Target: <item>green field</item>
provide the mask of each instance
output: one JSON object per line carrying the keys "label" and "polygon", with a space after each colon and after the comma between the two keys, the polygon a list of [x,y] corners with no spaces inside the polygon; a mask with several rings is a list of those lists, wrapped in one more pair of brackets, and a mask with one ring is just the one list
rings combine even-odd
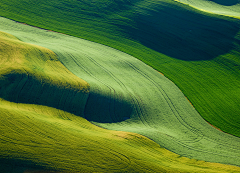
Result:
{"label": "green field", "polygon": [[175,0],[189,5],[200,10],[206,11],[212,13],[228,16],[234,17],[236,18],[240,18],[240,9],[239,11],[240,5],[240,1],[238,0],[201,0],[193,1],[195,0]]}
{"label": "green field", "polygon": [[[74,98],[80,108],[86,105],[86,98],[89,92],[89,86],[86,82],[75,76],[64,67],[58,60],[55,54],[51,51],[45,48],[20,41],[13,36],[5,33],[0,32],[1,67],[1,93],[5,93],[7,88],[8,93],[0,96],[15,101],[10,102],[0,98],[0,125],[1,129],[0,144],[1,147],[0,152],[0,173],[7,173],[54,172],[167,172],[232,172],[240,172],[240,167],[205,162],[180,156],[160,147],[158,144],[147,138],[138,134],[120,131],[105,130],[94,125],[85,119],[61,110],[60,109],[70,109],[66,106],[71,103]],[[24,35],[29,35],[29,38],[38,38],[43,41],[49,40],[61,39],[60,44],[69,40],[76,41],[74,44],[79,46],[77,39],[66,38],[62,40],[59,34],[47,34],[43,37],[44,32],[40,31],[34,33],[36,37],[30,37],[34,34],[25,30]],[[98,45],[82,40],[81,43],[85,43],[80,48],[86,48],[83,46],[93,46],[96,54],[103,51],[117,55],[120,60],[124,60],[120,55],[129,57],[121,52]],[[65,104],[61,105],[63,98],[59,99],[59,92],[64,97],[64,92],[68,92],[68,96],[65,99]],[[78,113],[83,111],[76,107],[70,108]],[[42,91],[38,96],[45,98],[44,101],[35,96]],[[15,24],[16,28],[23,29],[20,24]],[[14,99],[8,95],[13,95],[20,99]],[[35,104],[24,104],[20,102],[33,103]],[[60,106],[59,109],[50,108]],[[64,50],[60,52],[70,53]],[[25,81],[25,75],[29,78]],[[77,50],[72,46],[72,50]],[[134,65],[136,60],[132,60]],[[49,97],[44,96],[47,93]],[[90,56],[96,60],[94,56]],[[78,94],[70,94],[76,92]],[[98,115],[102,115],[101,111]],[[24,100],[24,95],[27,95]]]}
{"label": "green field", "polygon": [[44,106],[37,105],[17,104],[12,102],[8,102],[1,99],[0,103],[1,117],[0,115],[1,125],[1,139],[0,143],[1,147],[0,153],[1,157],[0,170],[1,173],[35,173],[35,171],[44,172],[62,172],[66,173],[79,172],[168,172],[202,172],[202,171],[215,173],[230,172],[240,172],[240,168],[232,166],[205,162],[186,158],[170,152],[143,136],[137,134],[125,132],[105,130],[94,125],[82,118],[59,110]]}
{"label": "green field", "polygon": [[[102,1],[52,0],[48,1],[6,0],[0,3],[1,8],[0,15],[24,23],[43,28],[45,30],[21,24],[1,17],[0,22],[0,34],[0,107],[1,129],[0,172],[29,172],[37,170],[72,172],[81,171],[94,172],[240,172],[239,168],[230,165],[240,166],[240,116],[240,67],[240,9],[238,1],[170,0],[106,0]],[[64,33],[60,34],[52,31]]]}
{"label": "green field", "polygon": [[[62,63],[74,74],[88,82],[90,85],[90,92],[84,110],[84,118],[94,122],[93,123],[108,129],[139,133],[155,141],[163,147],[168,149],[183,156],[195,159],[234,165],[239,165],[238,159],[240,156],[239,145],[240,139],[236,137],[221,132],[212,127],[202,119],[178,88],[170,81],[161,74],[133,57],[117,50],[98,44],[84,40],[27,26],[2,18],[1,19],[2,26],[1,29],[16,36],[22,41],[46,47],[54,51]],[[72,101],[70,97],[65,104]],[[62,106],[61,110],[69,111]],[[49,106],[47,101],[44,105]],[[74,112],[74,108],[70,109]]]}
{"label": "green field", "polygon": [[[45,48],[37,46],[34,47],[30,44],[24,43],[14,39],[13,36],[1,33],[1,60],[0,69],[1,67],[0,76],[0,97],[11,102],[22,103],[28,103],[42,105],[46,105],[67,111],[75,114],[81,116],[84,114],[84,109],[89,93],[89,84],[74,75],[64,66],[61,63],[53,52]],[[55,101],[59,99],[59,103]]]}
{"label": "green field", "polygon": [[[240,137],[239,118],[240,109],[239,105],[240,97],[239,91],[240,85],[239,64],[240,36],[239,31],[240,25],[239,20],[211,13],[201,11],[179,2],[168,0],[140,0],[130,1],[126,0],[84,1],[70,0],[72,1],[63,0],[57,1],[55,0],[34,2],[29,0],[21,1],[10,0],[4,1],[0,2],[2,8],[0,15],[21,22],[47,29],[79,37],[96,42],[104,44],[122,51],[134,56],[162,73],[176,84],[190,101],[203,118],[213,125],[228,133]],[[239,5],[226,6],[234,15],[227,12],[227,15],[239,16],[239,12],[235,12]],[[210,8],[218,8],[221,12],[223,5],[218,6],[212,2]],[[197,0],[192,6],[201,1]]]}

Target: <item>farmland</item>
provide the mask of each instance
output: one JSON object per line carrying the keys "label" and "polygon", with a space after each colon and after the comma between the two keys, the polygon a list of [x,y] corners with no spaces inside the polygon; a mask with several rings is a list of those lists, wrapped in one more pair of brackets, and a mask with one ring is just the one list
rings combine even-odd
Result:
{"label": "farmland", "polygon": [[[1,93],[0,97],[6,100],[18,103],[28,103],[42,105],[46,105],[60,109],[64,109],[69,112],[75,110],[76,115],[82,116],[84,111],[84,106],[88,97],[89,89],[89,84],[77,77],[67,70],[61,63],[53,52],[42,47],[32,46],[28,44],[21,42],[12,36],[1,32],[1,74]],[[66,101],[67,98],[73,101]],[[55,101],[59,99],[59,103]]]}
{"label": "farmland", "polygon": [[[227,4],[211,4],[213,9],[222,6],[218,13],[206,9],[191,1],[93,1],[62,1],[34,2],[30,1],[12,1],[0,2],[4,9],[0,12],[2,16],[45,29],[41,29],[21,24],[4,18],[0,18],[1,54],[0,74],[1,122],[2,135],[0,140],[2,167],[5,172],[16,171],[20,167],[22,171],[28,168],[62,171],[145,172],[219,172],[240,172],[239,168],[230,165],[240,166],[239,138],[240,134],[239,121],[240,82],[239,78],[240,24],[236,10],[238,5],[230,6],[231,10],[226,12],[226,16],[220,15]],[[80,154],[87,157],[79,159]],[[15,165],[12,171],[9,165]],[[14,12],[19,6],[21,10]],[[221,130],[212,127],[209,123]]]}
{"label": "farmland", "polygon": [[[36,170],[43,171],[76,172],[80,171],[95,172],[183,172],[198,172],[202,171],[213,172],[223,172],[240,171],[239,167],[206,162],[179,156],[159,146],[158,144],[147,138],[138,134],[120,131],[105,130],[94,125],[79,116],[85,116],[82,114],[76,114],[84,110],[78,108],[86,105],[86,97],[96,91],[89,92],[89,84],[75,76],[64,67],[58,60],[55,54],[51,51],[45,48],[22,42],[11,35],[1,32],[1,93],[7,93],[0,98],[1,122],[1,138],[0,142],[1,148],[0,153],[1,157],[0,172],[30,172]],[[83,40],[82,49],[85,46],[94,46],[96,53],[100,53],[102,49],[97,49],[103,45],[97,45],[94,43],[89,43]],[[41,32],[28,32],[29,38],[33,38],[33,33],[43,41],[45,40]],[[105,47],[104,51],[114,53],[119,56],[125,54]],[[59,34],[45,33],[45,38],[53,38]],[[78,101],[78,107],[74,107],[72,99]],[[101,85],[95,81],[94,87]],[[68,104],[73,104],[69,111]],[[60,52],[73,53],[65,50],[64,50]],[[118,93],[119,93],[118,87],[114,87]],[[45,97],[46,92],[51,97]],[[63,98],[58,98],[60,92]],[[67,112],[74,111],[75,115]],[[68,43],[66,37],[63,42]],[[37,31],[36,29],[28,28],[33,31]],[[39,98],[44,97],[45,102]],[[29,75],[27,81],[25,75]],[[91,57],[97,60],[92,54]],[[86,75],[82,72],[78,74]],[[64,92],[68,92],[66,97]],[[53,103],[53,99],[58,100]],[[103,116],[100,111],[99,116]],[[21,103],[26,101],[28,104]],[[20,25],[18,29],[22,30]]]}
{"label": "farmland", "polygon": [[[239,20],[211,13],[201,11],[179,2],[168,0],[163,1],[159,0],[114,1],[78,1],[74,0],[70,1],[58,0],[32,2],[31,0],[19,1],[11,0],[0,2],[2,8],[0,15],[20,22],[86,39],[92,41],[107,45],[129,54],[139,59],[152,67],[162,73],[176,84],[191,102],[202,117],[210,123],[223,131],[240,137],[239,122],[239,117],[240,109],[238,105],[240,99],[239,88],[239,27]],[[221,4],[217,6],[213,4],[212,8],[223,7]]]}
{"label": "farmland", "polygon": [[[61,62],[76,75],[87,81],[90,85],[90,91],[87,103],[81,103],[85,106],[84,115],[80,115],[98,125],[110,129],[133,132],[145,135],[167,149],[188,157],[203,160],[238,165],[239,150],[238,149],[239,138],[234,137],[220,132],[206,123],[199,115],[176,86],[162,75],[148,66],[128,55],[108,47],[72,37],[37,29],[10,21],[2,18],[1,22],[4,23],[3,31],[16,35],[20,40],[49,48],[54,51]],[[69,95],[65,101],[65,106],[72,101]],[[55,107],[49,104],[52,103],[47,101],[41,105]],[[71,111],[79,112],[76,108],[72,107]],[[60,108],[67,112],[66,106]],[[32,103],[30,99],[27,103]],[[34,95],[37,90],[35,87]],[[60,103],[55,101],[56,105]],[[95,123],[102,122],[103,124]],[[228,147],[231,143],[231,148]],[[127,120],[122,122],[125,118]]]}
{"label": "farmland", "polygon": [[104,130],[91,124],[91,123],[82,118],[69,113],[48,107],[36,105],[18,104],[0,99],[1,121],[1,148],[0,152],[1,156],[0,171],[3,173],[18,172],[16,173],[29,172],[33,172],[37,170],[40,172],[48,171],[69,172],[158,172],[199,172],[203,171],[210,172],[219,173],[223,172],[240,171],[239,167],[199,161],[182,157],[167,150],[161,147],[149,139],[138,134],[126,132]]}
{"label": "farmland", "polygon": [[208,1],[200,0],[196,1],[190,0],[176,0],[176,1],[184,3],[192,6],[193,7],[198,9],[201,10],[217,14],[229,16],[237,18],[240,18],[240,14],[239,7],[240,7],[239,0],[231,0],[227,1],[223,0],[212,0]]}

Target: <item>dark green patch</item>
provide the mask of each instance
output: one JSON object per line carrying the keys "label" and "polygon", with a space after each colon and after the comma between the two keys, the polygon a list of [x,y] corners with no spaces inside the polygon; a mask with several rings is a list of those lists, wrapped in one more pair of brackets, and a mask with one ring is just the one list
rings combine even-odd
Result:
{"label": "dark green patch", "polygon": [[[24,0],[5,0],[0,3],[2,8],[0,15],[21,22],[47,29],[56,31],[97,42],[110,46],[134,56],[162,73],[176,84],[190,100],[201,115],[212,124],[228,133],[240,136],[238,115],[240,114],[240,107],[234,104],[239,102],[240,88],[239,71],[235,71],[232,67],[239,67],[240,58],[239,53],[240,48],[239,43],[239,20],[198,11],[188,6],[169,0],[137,0],[133,1],[123,0],[100,1],[54,0],[45,1],[41,0],[36,1]],[[232,1],[219,1],[218,3],[229,5],[236,3]],[[225,60],[233,62],[233,66],[229,67]],[[203,60],[193,62],[191,60]]]}
{"label": "dark green patch", "polygon": [[219,4],[227,6],[236,5],[234,4],[240,3],[240,0],[209,0]]}

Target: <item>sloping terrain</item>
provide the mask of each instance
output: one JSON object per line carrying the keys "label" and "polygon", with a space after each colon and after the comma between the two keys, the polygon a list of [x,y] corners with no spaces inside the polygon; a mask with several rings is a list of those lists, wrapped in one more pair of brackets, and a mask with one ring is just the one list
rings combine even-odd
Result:
{"label": "sloping terrain", "polygon": [[[232,1],[228,1],[224,4],[225,1],[203,1],[201,0],[189,1],[184,0],[180,2],[169,0],[136,0],[132,1],[124,0],[87,1],[67,0],[32,1],[28,0],[5,0],[0,2],[2,8],[0,15],[17,21],[83,38],[110,46],[134,56],[162,73],[176,84],[190,101],[203,118],[213,125],[219,128],[223,131],[234,135],[240,137],[239,118],[240,110],[239,103],[240,99],[239,50],[240,36],[239,32],[240,24],[238,19],[228,17],[219,15],[221,11],[226,11],[226,15],[239,18],[239,5]],[[215,11],[208,11],[207,6]],[[188,3],[194,7],[184,4],[182,2]],[[198,10],[197,4],[202,4]]]}
{"label": "sloping terrain", "polygon": [[64,67],[53,52],[45,48],[21,42],[12,36],[1,32],[1,50],[0,69],[1,67],[0,76],[0,97],[6,100],[18,103],[26,103],[42,105],[46,105],[73,113],[80,116],[83,116],[85,105],[88,97],[89,89],[88,83],[75,76]]}
{"label": "sloping terrain", "polygon": [[190,0],[175,0],[177,1],[188,4],[198,9],[213,13],[218,14],[240,18],[240,9],[239,11],[240,5],[240,1],[238,0],[196,0],[198,1]]}
{"label": "sloping terrain", "polygon": [[23,41],[46,47],[54,51],[62,63],[74,74],[87,81],[91,87],[89,95],[84,111],[85,118],[100,126],[108,129],[139,133],[151,139],[159,144],[163,147],[181,155],[191,158],[208,161],[236,165],[240,166],[239,160],[240,154],[239,145],[240,139],[217,130],[204,121],[200,115],[195,110],[178,88],[170,81],[161,74],[133,57],[117,50],[98,44],[77,38],[42,30],[24,25],[2,18],[1,19],[2,25],[1,30],[13,34]]}
{"label": "sloping terrain", "polygon": [[[220,165],[215,166],[205,162],[193,160],[195,159],[240,166],[239,138],[240,134],[239,104],[240,98],[240,38],[239,3],[234,1],[205,1],[137,0],[132,1],[124,0],[86,1],[49,0],[50,1],[9,0],[0,2],[1,10],[0,15],[25,23],[51,30],[50,31],[37,29],[10,21],[3,18],[0,19],[0,30],[13,34],[21,40],[28,43],[21,42],[12,36],[1,32],[1,57],[0,87],[1,109],[2,143],[1,158],[5,172],[16,171],[20,167],[34,166],[34,169],[48,169],[70,171],[80,170],[84,171],[141,172],[162,172],[167,171],[177,172],[225,171],[239,172],[239,168]],[[71,143],[81,144],[96,140],[98,135],[97,145],[93,143],[83,150],[79,149],[79,145],[72,146],[66,149],[67,144],[60,139],[72,138]],[[125,52],[130,55],[105,46],[68,36],[51,32],[52,30],[83,38],[113,47]],[[168,151],[164,150],[165,156],[159,155],[159,145],[176,153],[193,159],[180,158],[176,155],[167,156]],[[119,133],[120,139],[130,136],[134,136],[134,140],[127,139],[126,143],[117,142],[119,138],[112,140],[112,133]],[[98,128],[76,115],[83,117],[97,125],[112,130],[127,131],[125,132],[115,132]],[[204,121],[202,117],[221,130],[236,136],[232,136],[217,130]],[[61,135],[52,134],[48,131],[42,132],[42,126],[54,133],[61,128]],[[39,143],[43,145],[42,141],[48,141],[47,150],[42,150]],[[158,70],[174,82],[183,92],[161,74]],[[79,159],[79,155],[87,155],[88,160]],[[6,165],[15,165],[15,170],[8,169]],[[153,67],[156,71],[139,61],[135,57]],[[73,133],[77,136],[81,136],[81,140],[72,137]],[[39,132],[41,137],[36,137],[33,131]],[[130,165],[125,158],[133,158]],[[146,136],[157,143],[151,141],[138,134]],[[48,138],[53,139],[50,148]],[[52,153],[48,154],[55,148],[60,148]],[[190,100],[196,110],[192,106],[185,97]],[[18,117],[22,117],[22,121],[16,121]],[[55,159],[57,154],[62,160]],[[20,142],[11,143],[12,139]],[[156,145],[156,150],[149,149]],[[121,151],[119,155],[114,152]],[[93,160],[92,155],[97,155]],[[31,148],[33,144],[35,151]],[[89,92],[89,83],[91,87]]]}
{"label": "sloping terrain", "polygon": [[[189,159],[170,152],[160,146],[151,140],[138,134],[126,132],[105,130],[94,125],[77,115],[83,116],[81,108],[85,105],[89,90],[89,86],[86,82],[75,76],[64,67],[58,60],[55,54],[51,51],[45,48],[20,41],[13,36],[0,31],[1,64],[0,62],[1,74],[0,123],[0,173],[47,172],[203,172],[240,172],[240,168],[232,166],[206,162],[193,159]],[[58,35],[46,34],[41,40],[48,38],[48,43],[53,45],[56,38],[52,37]],[[30,39],[33,33],[24,31],[25,35],[29,35]],[[60,109],[71,111],[76,111],[74,115]],[[113,53],[124,54],[114,50],[110,50]],[[71,110],[67,107],[70,103],[72,105]],[[99,53],[104,49],[100,49],[95,51]],[[56,106],[58,104],[59,109],[51,108]],[[21,102],[30,103],[35,104],[24,104]],[[100,117],[102,113],[98,109]],[[60,94],[63,98],[58,98]],[[84,48],[85,44],[80,47]],[[36,32],[34,36],[38,36]],[[74,107],[77,102],[78,105]]]}
{"label": "sloping terrain", "polygon": [[11,173],[36,172],[37,169],[40,172],[78,172],[171,172],[211,172],[215,173],[230,172],[240,172],[240,168],[232,166],[205,162],[186,158],[170,152],[155,143],[149,139],[143,136],[137,134],[125,132],[105,130],[94,125],[82,118],[59,110],[44,106],[24,104],[18,104],[0,99],[0,106],[1,114],[0,118],[1,122],[0,125],[1,129],[0,152],[1,157],[0,170],[1,173]]}

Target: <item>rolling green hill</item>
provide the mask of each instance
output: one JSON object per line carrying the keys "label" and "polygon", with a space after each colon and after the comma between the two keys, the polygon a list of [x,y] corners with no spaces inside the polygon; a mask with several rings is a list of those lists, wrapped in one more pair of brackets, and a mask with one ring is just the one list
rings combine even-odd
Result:
{"label": "rolling green hill", "polygon": [[[21,42],[12,36],[1,32],[1,50],[0,69],[1,67],[0,76],[0,97],[11,102],[36,104],[41,105],[46,105],[73,113],[82,117],[84,113],[84,109],[89,93],[89,84],[74,75],[64,67],[53,52],[45,48]],[[55,101],[59,99],[59,103]]]}
{"label": "rolling green hill", "polygon": [[[94,125],[77,115],[83,116],[81,107],[86,105],[86,96],[88,98],[89,84],[74,75],[63,66],[53,52],[45,48],[31,44],[25,43],[6,33],[0,32],[0,40],[1,60],[0,67],[1,71],[0,76],[1,81],[0,85],[1,97],[11,100],[11,102],[1,98],[0,99],[0,173],[59,172],[148,172],[224,172],[240,172],[240,168],[233,166],[206,162],[179,156],[161,147],[151,140],[139,134],[120,131],[113,131],[100,128]],[[63,43],[69,43],[67,39],[60,39],[59,34],[51,34],[40,31],[33,33],[22,28],[20,24],[16,24],[18,30],[24,33],[27,38],[38,39],[43,42],[47,41],[49,45],[54,44],[56,40],[63,40],[54,46],[64,50],[57,53],[69,53],[63,49],[72,45],[79,46],[84,50],[85,46],[92,46],[96,49],[94,54],[105,52],[114,54],[121,57],[126,55],[118,51],[93,43],[82,41],[83,45],[79,44],[79,39],[72,39],[68,37],[73,43],[66,47]],[[70,111],[74,110],[76,115],[60,110],[61,109]],[[91,53],[87,51],[91,57],[97,60]],[[136,60],[132,59],[132,64],[136,64]],[[78,107],[74,107],[74,103],[78,103]],[[73,51],[76,51],[75,47],[71,47]],[[69,110],[68,104],[73,107]],[[29,78],[24,80],[26,74]],[[127,61],[123,58],[118,60]],[[114,87],[117,92],[119,88]],[[84,59],[82,55],[79,59]],[[118,62],[113,60],[113,64]],[[62,98],[58,98],[61,93]],[[103,113],[99,111],[101,117]],[[93,91],[89,96],[92,97]],[[31,30],[34,31],[38,31],[38,29]],[[30,37],[35,34],[36,37]],[[87,74],[82,73],[84,77]],[[26,105],[20,102],[26,102]],[[58,104],[58,109],[51,107],[57,107]]]}
{"label": "rolling green hill", "polygon": [[236,18],[240,18],[240,10],[239,12],[240,5],[240,1],[238,0],[199,0],[195,1],[191,0],[176,0],[176,1],[184,3],[192,6],[193,7],[197,8],[197,9],[213,13],[222,15],[231,16]]}
{"label": "rolling green hill", "polygon": [[239,108],[240,94],[239,95],[240,81],[239,68],[240,62],[239,57],[240,43],[239,32],[240,24],[238,19],[231,18],[213,13],[227,9],[225,14],[232,16],[239,17],[239,4],[226,7],[222,5],[233,5],[231,4],[223,4],[223,0],[218,2],[220,5],[212,3],[209,7],[215,9],[215,11],[210,11],[205,8],[209,2],[204,2],[201,8],[207,12],[197,10],[197,5],[204,1],[182,1],[188,3],[194,7],[171,0],[136,0],[132,1],[124,0],[87,1],[67,0],[32,1],[28,0],[5,0],[0,3],[2,8],[0,15],[21,22],[47,29],[79,37],[110,46],[134,56],[162,73],[176,84],[183,92],[203,118],[213,125],[219,128],[223,131],[240,137],[239,119],[240,107]]}
{"label": "rolling green hill", "polygon": [[[24,43],[5,33],[1,33],[1,60],[0,85],[2,138],[1,163],[5,172],[20,170],[27,168],[72,171],[78,170],[85,171],[93,170],[97,171],[128,172],[165,172],[194,172],[215,172],[239,172],[238,167],[216,165],[200,161],[194,159],[240,166],[239,138],[240,134],[239,104],[240,98],[240,38],[239,3],[232,1],[212,1],[136,0],[132,1],[124,0],[87,1],[67,0],[32,1],[28,0],[3,0],[0,4],[1,8],[0,15],[17,21],[47,29],[41,30],[0,18],[0,31],[5,31],[28,43]],[[133,140],[128,140],[122,143],[111,136],[116,133],[125,140],[125,135],[135,136]],[[105,46],[68,36],[51,32],[52,30],[107,45]],[[74,115],[82,116],[96,125],[112,130],[127,131],[119,132],[105,130],[96,127],[85,120]],[[161,152],[158,144],[164,148],[191,159],[182,158],[165,150]],[[218,131],[203,120],[200,115],[214,126],[237,137]],[[72,139],[70,143],[79,144],[85,149],[79,149],[79,145],[72,145],[67,149],[61,146],[69,146],[68,139]],[[79,154],[86,155],[87,160],[79,159]],[[163,74],[175,83],[180,89],[158,72]],[[83,143],[93,141],[87,148]],[[125,158],[133,159],[129,165]],[[185,96],[190,100],[196,110],[189,103]],[[40,145],[45,145],[47,149],[42,150]],[[43,126],[52,131],[43,131]],[[72,137],[81,135],[81,140]],[[146,65],[135,59],[135,57],[146,63]],[[140,135],[151,138],[155,143]],[[60,136],[55,133],[61,129]],[[60,149],[50,154],[56,148]],[[23,120],[16,121],[18,117]],[[93,160],[92,155],[97,155]],[[164,157],[158,153],[164,153]]]}
{"label": "rolling green hill", "polygon": [[0,99],[0,103],[1,117],[0,115],[1,138],[0,143],[1,147],[0,152],[1,157],[0,170],[1,173],[34,173],[38,171],[42,173],[52,172],[56,173],[89,172],[178,172],[202,172],[202,171],[215,173],[230,172],[240,172],[240,168],[232,166],[206,162],[182,157],[166,150],[147,138],[137,134],[126,132],[104,130],[93,125],[84,119],[63,111],[44,106],[24,104],[18,104]]}
{"label": "rolling green hill", "polygon": [[20,40],[48,48],[55,52],[60,61],[74,74],[89,83],[91,87],[84,111],[84,118],[99,126],[109,129],[130,132],[138,133],[147,137],[158,143],[161,146],[183,156],[200,160],[235,165],[239,165],[239,161],[240,154],[239,145],[240,139],[231,135],[226,134],[217,130],[204,121],[177,87],[160,73],[133,57],[115,49],[92,42],[69,36],[35,28],[17,23],[3,18],[1,18],[2,25],[1,29],[18,37]]}

